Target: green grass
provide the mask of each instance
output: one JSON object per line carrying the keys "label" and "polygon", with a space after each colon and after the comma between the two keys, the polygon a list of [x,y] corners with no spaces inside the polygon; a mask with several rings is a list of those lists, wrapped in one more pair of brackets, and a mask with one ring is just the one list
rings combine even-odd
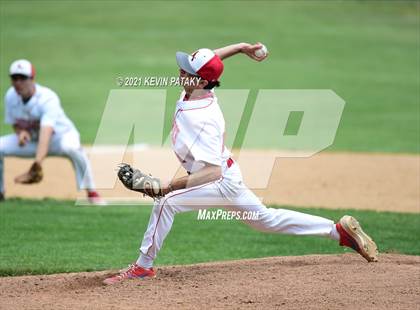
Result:
{"label": "green grass", "polygon": [[[64,272],[100,270],[124,266],[137,258],[140,240],[146,228],[150,212],[150,206],[77,207],[71,201],[11,199],[0,205],[0,275],[41,274]],[[196,213],[177,214],[172,230],[167,238],[156,262],[157,265],[180,264],[273,256],[339,253],[348,252],[331,240],[322,238],[289,236],[257,232],[237,221],[196,221]],[[363,225],[366,231],[374,237],[382,253],[387,252],[420,255],[420,247],[418,242],[420,214],[384,213],[369,211],[293,208],[301,211],[337,220],[344,214],[349,213],[357,217]]]}
{"label": "green grass", "polygon": [[[109,90],[115,87],[116,76],[158,76],[176,74],[177,70],[173,53],[178,50],[191,51],[199,47],[215,48],[236,42],[258,40],[265,43],[270,51],[270,58],[264,63],[251,62],[243,56],[227,60],[222,85],[224,89],[251,89],[254,97],[258,89],[332,89],[347,102],[332,150],[403,152],[419,153],[419,52],[420,6],[418,1],[255,1],[197,2],[181,1],[161,2],[129,1],[0,1],[0,92],[4,93],[9,84],[7,77],[8,66],[12,60],[23,57],[31,59],[38,69],[38,81],[56,90],[61,97],[64,108],[81,131],[83,143],[93,143]],[[256,145],[270,147],[272,140],[256,138]],[[168,103],[174,99],[177,90],[171,88]],[[11,132],[9,128],[2,126],[1,133]],[[147,121],[148,112],[138,118]],[[241,141],[241,132],[235,141]],[[246,128],[246,121],[240,128]]]}

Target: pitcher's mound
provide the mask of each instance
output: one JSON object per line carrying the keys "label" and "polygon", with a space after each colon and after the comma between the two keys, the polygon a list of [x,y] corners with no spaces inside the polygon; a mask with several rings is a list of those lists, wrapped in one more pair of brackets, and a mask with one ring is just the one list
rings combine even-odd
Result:
{"label": "pitcher's mound", "polygon": [[214,308],[245,309],[376,309],[416,309],[420,303],[420,256],[381,255],[379,263],[367,263],[359,256],[355,254],[344,255],[317,255],[293,257],[278,257],[158,268],[158,275],[157,279],[141,280],[131,280],[112,286],[104,286],[100,283],[110,272],[104,272],[14,277],[0,278],[0,297],[2,309],[210,309]]}

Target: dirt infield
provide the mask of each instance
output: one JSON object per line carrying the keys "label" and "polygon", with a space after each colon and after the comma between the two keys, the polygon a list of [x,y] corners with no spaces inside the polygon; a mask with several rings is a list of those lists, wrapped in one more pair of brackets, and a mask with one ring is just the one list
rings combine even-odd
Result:
{"label": "dirt infield", "polygon": [[[420,155],[391,154],[335,153],[323,152],[309,158],[279,158],[274,162],[275,157],[292,155],[274,151],[241,151],[239,161],[245,182],[267,203],[285,205],[314,207],[366,209],[386,211],[420,212]],[[5,169],[6,195],[31,198],[52,197],[62,199],[79,199],[85,197],[83,192],[77,192],[72,168],[68,159],[58,158],[47,158],[44,165],[45,177],[42,183],[35,185],[15,185],[12,179],[30,166],[30,159],[5,158]],[[108,201],[118,203],[122,201],[142,201],[138,194],[126,190],[116,181],[115,168],[122,159],[118,154],[118,148],[104,148],[91,153],[94,174],[101,193]],[[178,161],[171,150],[162,147],[127,151],[124,160],[160,177],[171,178],[179,169]]]}
{"label": "dirt infield", "polygon": [[317,255],[293,257],[278,257],[158,268],[158,278],[146,280],[132,280],[112,286],[103,286],[101,282],[109,272],[63,274],[44,276],[29,276],[0,278],[0,293],[1,309],[211,309],[385,309],[416,309],[420,303],[420,256],[382,255],[378,263],[367,263],[359,256],[355,254],[343,255]]}

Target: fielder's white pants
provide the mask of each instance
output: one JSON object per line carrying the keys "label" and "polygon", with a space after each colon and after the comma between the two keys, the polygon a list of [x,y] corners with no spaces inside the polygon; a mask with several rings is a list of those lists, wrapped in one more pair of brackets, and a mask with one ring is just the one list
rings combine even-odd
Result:
{"label": "fielder's white pants", "polygon": [[284,209],[267,208],[243,183],[241,173],[236,162],[232,167],[227,169],[222,180],[203,185],[175,191],[155,202],[150,218],[140,249],[140,256],[137,263],[143,267],[150,268],[172,226],[176,213],[219,207],[231,211],[257,212],[258,216],[256,220],[243,220],[246,224],[259,231],[299,235],[307,235],[328,237],[337,240],[334,222],[324,218]]}
{"label": "fielder's white pants", "polygon": [[[86,154],[83,149],[80,143],[80,137],[78,131],[71,130],[60,135],[54,134],[51,137],[48,153],[48,156],[61,156],[69,158],[71,161],[75,170],[77,184],[79,190],[84,189],[95,189],[90,164]],[[0,192],[4,192],[4,182],[3,177],[4,167],[4,157],[11,156],[29,158],[35,157],[38,143],[33,141],[27,143],[21,147],[18,144],[18,138],[17,134],[11,134],[0,137]]]}

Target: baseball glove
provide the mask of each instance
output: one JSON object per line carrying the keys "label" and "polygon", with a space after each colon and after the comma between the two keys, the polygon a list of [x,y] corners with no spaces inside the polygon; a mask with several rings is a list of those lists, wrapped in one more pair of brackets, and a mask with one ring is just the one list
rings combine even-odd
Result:
{"label": "baseball glove", "polygon": [[125,187],[131,190],[136,191],[155,199],[159,198],[163,196],[162,189],[161,181],[159,179],[143,173],[139,169],[134,169],[128,164],[122,163],[119,167],[118,174],[119,179],[123,183]]}
{"label": "baseball glove", "polygon": [[30,184],[39,183],[43,178],[43,173],[42,168],[40,164],[36,162],[34,162],[31,166],[29,170],[25,173],[21,175],[16,177],[15,180],[16,183],[25,184]]}

